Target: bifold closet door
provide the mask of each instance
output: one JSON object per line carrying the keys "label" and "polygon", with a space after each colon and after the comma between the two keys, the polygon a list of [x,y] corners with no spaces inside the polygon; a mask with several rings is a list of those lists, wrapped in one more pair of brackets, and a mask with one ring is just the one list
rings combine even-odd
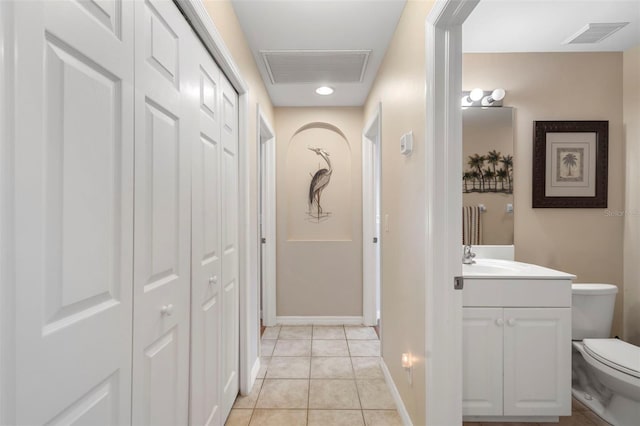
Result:
{"label": "bifold closet door", "polygon": [[222,287],[221,291],[222,309],[222,364],[221,368],[222,380],[222,409],[225,417],[231,409],[239,389],[239,260],[238,248],[239,194],[238,139],[238,95],[226,78],[221,78],[220,82],[221,92],[221,139],[222,145],[220,166],[221,170],[222,266]]}
{"label": "bifold closet door", "polygon": [[15,360],[15,392],[3,395],[5,414],[21,425],[59,424],[124,425],[131,421],[131,352],[133,228],[133,51],[133,3],[126,1],[82,1],[14,2],[16,62],[15,83],[14,203],[15,279],[15,346],[11,359]]}
{"label": "bifold closet door", "polygon": [[238,116],[237,95],[204,47],[200,45],[198,58],[199,86],[198,116],[200,133],[193,146],[192,213],[192,307],[191,425],[220,425],[226,418],[238,393],[239,327],[238,258],[237,250],[238,180],[237,150],[238,142],[237,126]]}
{"label": "bifold closet door", "polygon": [[191,143],[197,136],[197,118],[194,113],[195,64],[193,60],[196,40],[182,15],[171,1],[144,0],[135,2],[135,224],[133,372],[133,423],[137,425],[184,425],[188,423],[190,311],[191,164]]}
{"label": "bifold closet door", "polygon": [[220,123],[220,71],[204,48],[200,46],[198,58],[199,66],[199,99],[197,113],[199,121],[199,136],[193,142],[192,187],[192,280],[191,397],[191,425],[220,425],[223,418],[220,407],[221,389],[221,353],[222,329],[221,286],[222,282],[221,269],[221,181],[220,160],[221,156]]}

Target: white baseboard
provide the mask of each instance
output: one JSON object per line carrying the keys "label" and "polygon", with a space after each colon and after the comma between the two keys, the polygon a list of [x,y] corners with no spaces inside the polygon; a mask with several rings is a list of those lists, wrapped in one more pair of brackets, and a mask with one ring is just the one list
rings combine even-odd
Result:
{"label": "white baseboard", "polygon": [[381,366],[384,376],[386,382],[390,390],[398,411],[402,419],[403,425],[408,426],[413,426],[411,419],[402,400],[398,390],[393,380],[386,364],[381,357]]}
{"label": "white baseboard", "polygon": [[259,356],[258,356],[251,370],[251,387],[252,389],[254,385],[258,375],[261,365],[261,361]]}
{"label": "white baseboard", "polygon": [[363,316],[276,316],[276,324],[281,325],[363,325]]}

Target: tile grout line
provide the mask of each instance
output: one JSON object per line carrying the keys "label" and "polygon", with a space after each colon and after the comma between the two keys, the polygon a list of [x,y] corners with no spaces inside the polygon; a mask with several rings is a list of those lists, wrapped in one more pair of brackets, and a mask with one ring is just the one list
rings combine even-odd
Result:
{"label": "tile grout line", "polygon": [[365,421],[364,415],[361,397],[360,396],[360,391],[358,385],[356,373],[355,368],[353,364],[353,357],[350,349],[348,336],[346,334],[346,328],[345,330],[345,335],[347,346],[347,348],[352,369],[354,379],[354,384],[356,388],[356,392],[358,399],[358,400],[360,407],[360,413],[364,426],[366,423],[366,419]]}

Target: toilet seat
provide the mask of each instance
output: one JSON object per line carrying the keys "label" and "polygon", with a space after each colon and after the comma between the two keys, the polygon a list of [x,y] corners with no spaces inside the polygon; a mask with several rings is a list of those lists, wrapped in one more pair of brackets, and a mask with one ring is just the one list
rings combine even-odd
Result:
{"label": "toilet seat", "polygon": [[584,339],[583,342],[585,351],[600,362],[618,371],[640,379],[640,347],[628,343],[618,339]]}

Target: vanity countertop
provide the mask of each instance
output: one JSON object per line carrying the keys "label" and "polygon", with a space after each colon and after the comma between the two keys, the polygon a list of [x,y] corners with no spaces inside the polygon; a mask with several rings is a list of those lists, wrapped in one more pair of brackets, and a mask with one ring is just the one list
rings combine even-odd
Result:
{"label": "vanity countertop", "polygon": [[472,264],[463,264],[462,277],[476,279],[525,279],[548,280],[572,280],[576,278],[575,275],[536,265],[516,261],[497,259],[476,259],[476,263]]}

